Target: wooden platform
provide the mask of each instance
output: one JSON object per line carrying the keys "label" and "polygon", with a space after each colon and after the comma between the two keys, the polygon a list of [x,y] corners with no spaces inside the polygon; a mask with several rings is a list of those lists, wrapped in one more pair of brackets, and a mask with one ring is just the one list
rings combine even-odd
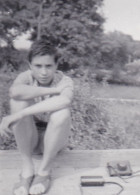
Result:
{"label": "wooden platform", "polygon": [[[80,177],[83,175],[102,175],[106,181],[112,181],[120,183],[124,186],[124,190],[120,195],[140,195],[140,177],[135,177],[128,180],[128,183],[126,183],[119,178],[115,177],[115,178],[110,177],[107,170],[106,165],[108,161],[117,160],[129,160],[131,164],[133,172],[134,171],[140,170],[140,150],[99,150],[89,151],[84,150],[80,151],[64,151],[59,154],[54,161],[53,165],[52,182],[52,186],[47,194],[50,195],[93,195],[91,194],[98,195],[109,195],[116,194],[120,189],[119,187],[112,184],[101,187],[96,187],[84,188],[80,189]],[[12,190],[13,186],[18,180],[21,164],[21,159],[18,151],[9,151],[0,151],[0,195],[12,195]],[[41,157],[36,156],[37,159],[34,160],[36,169],[39,165]]]}

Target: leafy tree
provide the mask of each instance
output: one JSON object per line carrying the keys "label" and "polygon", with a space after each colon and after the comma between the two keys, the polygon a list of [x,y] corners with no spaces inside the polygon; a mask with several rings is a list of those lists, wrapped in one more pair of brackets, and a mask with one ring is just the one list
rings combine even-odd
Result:
{"label": "leafy tree", "polygon": [[127,35],[120,32],[115,31],[104,35],[102,38],[100,48],[101,56],[100,61],[101,59],[101,63],[99,64],[103,64],[104,68],[116,68],[123,69],[124,65],[133,59],[134,41],[130,35]]}
{"label": "leafy tree", "polygon": [[140,41],[135,41],[134,44],[134,51],[133,56],[134,54],[134,59],[137,59],[135,60],[140,59]]}
{"label": "leafy tree", "polygon": [[83,67],[88,66],[86,67],[92,66],[96,64],[98,60],[98,55],[96,55],[99,49],[99,39],[103,31],[102,26],[104,19],[98,10],[99,10],[102,4],[103,0],[58,0],[29,0],[31,1],[23,0],[0,0],[1,6],[0,11],[1,17],[1,21],[3,34],[2,39],[6,35],[5,40],[11,39],[19,34],[28,30],[31,30],[32,34],[32,40],[36,39],[40,39],[42,37],[50,40],[57,46],[60,56],[59,60],[60,68],[66,69],[69,68]]}
{"label": "leafy tree", "polygon": [[49,39],[53,39],[54,43],[57,45],[60,56],[59,61],[60,67],[65,68],[63,67],[70,68],[77,67],[92,66],[96,63],[97,59],[96,55],[98,48],[99,42],[99,38],[102,32],[102,25],[104,21],[103,17],[99,14],[97,10],[101,5],[102,1],[92,0],[76,0],[78,1],[70,0],[72,1],[64,0],[56,1],[48,1],[44,6],[44,11],[42,15],[42,26],[41,35],[45,38]]}
{"label": "leafy tree", "polygon": [[22,32],[24,27],[20,21],[20,19],[15,17],[15,13],[16,13],[20,10],[19,5],[17,0],[9,1],[11,0],[0,0],[0,32],[0,39],[5,41],[10,48],[12,46],[12,42],[14,38]]}

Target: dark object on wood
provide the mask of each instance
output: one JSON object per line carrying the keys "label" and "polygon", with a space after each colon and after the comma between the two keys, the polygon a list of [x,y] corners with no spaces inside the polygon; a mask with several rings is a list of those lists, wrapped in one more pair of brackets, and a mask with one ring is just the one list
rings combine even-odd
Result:
{"label": "dark object on wood", "polygon": [[102,176],[81,176],[81,186],[83,187],[87,187],[100,186],[104,186],[105,181],[104,180]]}
{"label": "dark object on wood", "polygon": [[132,171],[131,169],[130,162],[128,161],[112,161],[108,163],[107,162],[107,166],[109,173],[110,176],[128,176],[132,175]]}

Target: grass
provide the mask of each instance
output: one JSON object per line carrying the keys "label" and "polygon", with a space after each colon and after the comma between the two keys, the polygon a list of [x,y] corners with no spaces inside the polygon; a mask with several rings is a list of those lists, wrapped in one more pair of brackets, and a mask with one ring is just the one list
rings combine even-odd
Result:
{"label": "grass", "polygon": [[140,100],[140,88],[138,87],[133,86],[117,85],[101,84],[96,84],[94,85],[93,85],[92,89],[92,93],[93,97],[98,98],[106,98],[123,99],[135,99],[133,100],[137,99]]}
{"label": "grass", "polygon": [[[76,91],[79,92],[76,94],[78,97],[73,106],[73,122],[74,126],[72,136],[72,146],[77,149],[110,149],[115,148],[113,149],[130,148],[140,148],[140,143],[139,139],[140,131],[139,133],[140,123],[139,119],[140,117],[140,103],[139,99],[140,95],[139,89],[138,87],[134,87],[100,84],[93,84],[91,91],[88,84],[83,83],[78,83]],[[82,88],[82,92],[77,89],[80,87]]]}

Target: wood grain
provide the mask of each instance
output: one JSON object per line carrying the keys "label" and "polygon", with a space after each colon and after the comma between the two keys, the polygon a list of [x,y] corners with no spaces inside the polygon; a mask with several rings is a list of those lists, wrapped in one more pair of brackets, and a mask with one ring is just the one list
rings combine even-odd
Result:
{"label": "wood grain", "polygon": [[[131,149],[129,150],[84,150],[64,151],[59,154],[54,161],[52,165],[53,166],[52,179],[52,186],[47,195],[80,195],[83,193],[83,195],[90,195],[94,194],[99,195],[109,195],[116,194],[120,189],[119,187],[112,184],[107,184],[103,187],[97,187],[83,188],[80,191],[80,177],[83,175],[102,175],[106,181],[111,181],[118,182],[123,185],[125,189],[121,195],[140,195],[140,177],[131,178],[127,181],[130,183],[124,183],[120,178],[114,177],[116,178],[109,177],[108,172],[106,166],[106,162],[114,160],[129,160],[131,164],[133,172],[134,171],[140,170],[140,149]],[[0,194],[5,195],[12,195],[12,189],[14,185],[18,180],[21,166],[21,159],[18,151],[8,150],[10,151],[0,151]],[[36,156],[34,161],[36,169],[38,168],[40,161],[42,157],[40,156]]]}

